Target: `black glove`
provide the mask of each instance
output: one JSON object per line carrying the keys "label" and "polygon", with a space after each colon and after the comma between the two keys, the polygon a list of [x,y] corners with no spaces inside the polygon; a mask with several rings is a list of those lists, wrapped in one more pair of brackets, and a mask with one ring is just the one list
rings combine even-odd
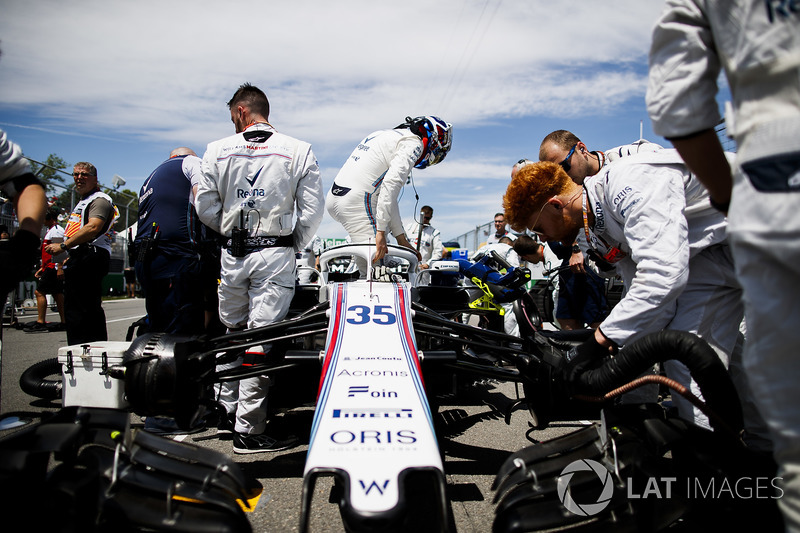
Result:
{"label": "black glove", "polygon": [[565,356],[567,361],[565,367],[563,368],[564,378],[567,384],[574,384],[580,374],[587,370],[600,364],[610,353],[607,348],[599,344],[595,338],[593,333],[589,339],[581,344],[570,349]]}
{"label": "black glove", "polygon": [[0,297],[4,298],[22,281],[33,271],[41,254],[39,236],[25,230],[17,230],[11,239],[7,241],[0,242]]}

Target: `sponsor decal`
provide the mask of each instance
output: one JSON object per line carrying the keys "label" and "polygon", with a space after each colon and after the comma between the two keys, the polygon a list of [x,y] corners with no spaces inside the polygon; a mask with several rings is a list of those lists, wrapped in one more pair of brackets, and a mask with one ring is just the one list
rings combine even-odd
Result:
{"label": "sponsor decal", "polygon": [[370,391],[368,386],[350,386],[348,393],[348,397],[353,397],[359,394],[366,394],[374,398],[394,398],[398,397],[397,392],[393,391],[387,391],[384,389],[379,390],[374,390]]}
{"label": "sponsor decal", "polygon": [[263,168],[259,168],[257,172],[254,174],[252,178],[247,177],[245,179],[249,184],[252,187],[259,176]]}
{"label": "sponsor decal", "polygon": [[254,188],[249,190],[245,189],[237,189],[237,198],[244,199],[254,197],[266,197],[267,193],[266,189],[260,188]]}
{"label": "sponsor decal", "polygon": [[640,198],[636,198],[638,199],[633,200],[628,206],[620,210],[620,216],[625,217],[625,216],[629,209],[630,209],[636,205],[643,199]]}
{"label": "sponsor decal", "polygon": [[415,431],[411,430],[388,431],[372,430],[366,430],[354,432],[347,430],[340,430],[333,433],[330,437],[330,441],[336,444],[342,445],[353,444],[412,444],[417,442]]}
{"label": "sponsor decal", "polygon": [[382,485],[377,482],[373,479],[368,485],[364,480],[359,480],[359,484],[364,491],[364,495],[369,495],[370,491],[374,490],[381,495],[383,495],[389,484],[390,480],[387,479],[383,481]]}
{"label": "sponsor decal", "polygon": [[594,206],[595,224],[594,231],[597,233],[603,233],[605,227],[604,212],[601,202],[597,201]]}
{"label": "sponsor decal", "polygon": [[351,370],[343,369],[335,376],[366,377],[406,377],[409,373],[406,371],[382,370]]}
{"label": "sponsor decal", "polygon": [[617,194],[614,198],[613,200],[613,204],[616,205],[630,193],[633,191],[632,187],[628,186],[627,186],[619,192]]}
{"label": "sponsor decal", "polygon": [[384,409],[372,408],[341,408],[339,409],[333,409],[333,418],[403,418],[405,419],[412,418],[412,409],[400,408],[388,408]]}
{"label": "sponsor decal", "polygon": [[400,361],[404,360],[400,357],[392,356],[344,356],[341,360],[348,361]]}
{"label": "sponsor decal", "polygon": [[771,24],[775,22],[776,14],[780,23],[790,18],[792,14],[800,13],[800,4],[795,0],[765,0],[768,19]]}

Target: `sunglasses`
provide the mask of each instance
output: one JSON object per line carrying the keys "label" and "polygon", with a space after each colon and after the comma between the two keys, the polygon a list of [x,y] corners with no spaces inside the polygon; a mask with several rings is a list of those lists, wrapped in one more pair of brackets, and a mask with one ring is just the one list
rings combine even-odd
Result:
{"label": "sunglasses", "polygon": [[560,162],[559,165],[563,168],[565,172],[569,172],[571,168],[571,165],[570,160],[576,149],[577,145],[576,143],[570,150],[568,154],[565,159]]}

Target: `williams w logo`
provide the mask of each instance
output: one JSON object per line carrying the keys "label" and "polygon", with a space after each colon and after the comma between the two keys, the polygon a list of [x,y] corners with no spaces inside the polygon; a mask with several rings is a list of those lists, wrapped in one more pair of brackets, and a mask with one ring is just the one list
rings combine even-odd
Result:
{"label": "williams w logo", "polygon": [[374,479],[368,486],[363,480],[359,480],[359,484],[364,491],[365,495],[369,495],[369,494],[373,489],[381,495],[383,495],[389,484],[390,480],[386,479],[381,487]]}

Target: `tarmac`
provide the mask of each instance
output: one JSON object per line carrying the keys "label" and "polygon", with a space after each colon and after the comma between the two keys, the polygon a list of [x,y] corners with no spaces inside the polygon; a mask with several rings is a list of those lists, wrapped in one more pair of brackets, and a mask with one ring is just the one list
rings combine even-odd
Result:
{"label": "tarmac", "polygon": [[[457,533],[484,533],[492,530],[494,515],[492,483],[496,473],[509,454],[542,441],[566,434],[593,422],[584,420],[553,423],[547,430],[537,431],[530,428],[531,416],[524,407],[513,410],[506,424],[507,410],[522,392],[510,383],[484,381],[472,383],[455,394],[438,398],[441,407],[435,416],[442,417],[444,438],[439,444],[443,451],[448,496]],[[247,514],[254,532],[294,532],[299,530],[303,470],[314,405],[304,405],[282,412],[281,417],[296,430],[302,441],[297,447],[281,452],[244,455],[233,454],[231,435],[217,435],[215,428],[174,439],[222,452],[232,457],[249,477],[256,480],[264,488],[253,511]],[[33,423],[40,420],[43,412],[59,410],[61,403],[28,396],[19,388],[19,376],[35,362],[56,357],[58,348],[66,345],[65,331],[28,333],[5,324],[3,330],[0,394],[0,424],[15,417]],[[333,478],[322,478],[316,483],[309,524],[311,532],[345,532],[337,505],[329,502]],[[124,341],[130,325],[144,315],[144,299],[105,300],[109,341]],[[140,428],[144,425],[140,416],[131,413],[131,428]],[[35,309],[17,318],[22,322],[36,321]],[[19,429],[0,429],[0,439]],[[50,312],[47,321],[57,321],[57,314]]]}

